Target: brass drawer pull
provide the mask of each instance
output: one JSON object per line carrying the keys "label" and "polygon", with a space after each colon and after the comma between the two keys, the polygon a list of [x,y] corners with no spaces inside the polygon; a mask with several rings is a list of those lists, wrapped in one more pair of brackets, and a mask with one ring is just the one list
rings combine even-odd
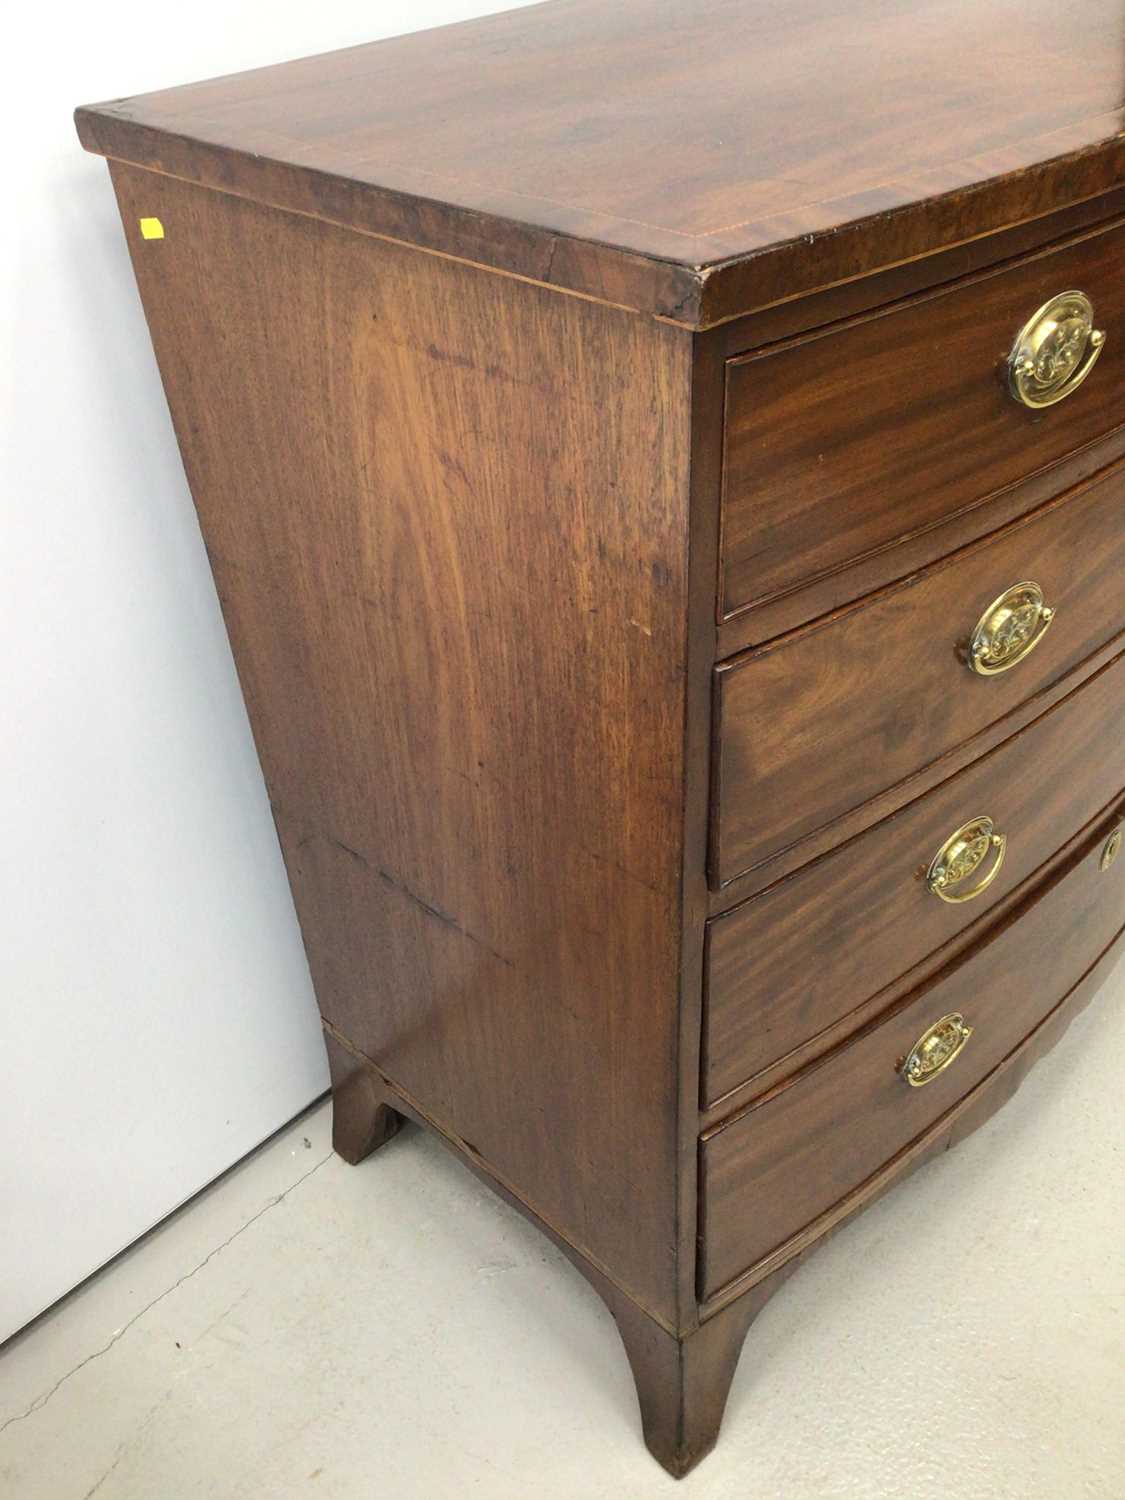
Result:
{"label": "brass drawer pull", "polygon": [[974,629],[969,643],[968,664],[974,673],[985,676],[998,675],[1017,665],[1038,645],[1055,617],[1055,610],[1046,604],[1041,587],[1036,582],[1026,581],[1012,586],[996,599],[983,613]]}
{"label": "brass drawer pull", "polygon": [[1089,298],[1080,291],[1067,291],[1056,296],[1040,307],[1019,333],[1008,360],[1008,389],[1015,400],[1032,409],[1047,407],[1068,397],[1083,383],[1099,357],[1105,342],[1105,332],[1093,328],[1093,309]]}
{"label": "brass drawer pull", "polygon": [[1113,831],[1103,849],[1100,864],[1101,871],[1106,872],[1115,864],[1122,849],[1123,835],[1123,828],[1119,827]]}
{"label": "brass drawer pull", "polygon": [[967,1026],[961,1013],[954,1013],[945,1016],[930,1026],[914,1046],[901,1065],[901,1071],[908,1084],[913,1087],[920,1087],[932,1081],[957,1058],[972,1034],[973,1028]]}
{"label": "brass drawer pull", "polygon": [[[986,891],[999,874],[1006,852],[1007,836],[996,831],[992,818],[978,817],[968,821],[948,838],[931,861],[926,877],[927,887],[944,902],[959,904],[975,899]],[[975,884],[966,888],[963,884],[980,869],[989,854],[994,852],[995,857],[989,872]]]}

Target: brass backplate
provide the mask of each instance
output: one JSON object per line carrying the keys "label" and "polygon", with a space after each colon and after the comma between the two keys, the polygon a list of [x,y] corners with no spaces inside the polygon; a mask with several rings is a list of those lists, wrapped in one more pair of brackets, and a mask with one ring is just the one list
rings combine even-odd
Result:
{"label": "brass backplate", "polygon": [[1123,840],[1123,829],[1119,826],[1110,836],[1103,850],[1100,863],[1100,869],[1104,872],[1109,870],[1115,863],[1121,851]]}

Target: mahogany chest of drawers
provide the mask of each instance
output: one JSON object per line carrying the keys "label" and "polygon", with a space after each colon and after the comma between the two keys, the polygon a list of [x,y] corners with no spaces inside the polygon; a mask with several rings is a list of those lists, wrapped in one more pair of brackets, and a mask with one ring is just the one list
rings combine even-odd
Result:
{"label": "mahogany chest of drawers", "polygon": [[766,3],[557,0],[521,12],[78,111],[82,143],[106,156],[245,692],[321,1007],[332,1069],[337,1150],[354,1162],[419,1120],[562,1246],[611,1306],[633,1368],[649,1447],[677,1475],[708,1451],[749,1321],[810,1248],[904,1173],[972,1128],[1003,1100],[1098,984],[1125,930],[1125,588],[1125,215],[1121,9],[1116,0],[1081,0],[1081,24],[1062,26],[1050,0]]}

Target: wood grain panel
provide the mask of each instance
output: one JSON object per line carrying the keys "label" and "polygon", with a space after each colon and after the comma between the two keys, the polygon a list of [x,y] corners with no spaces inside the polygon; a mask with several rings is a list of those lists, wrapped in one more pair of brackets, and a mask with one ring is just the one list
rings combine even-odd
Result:
{"label": "wood grain panel", "polygon": [[[716,673],[718,715],[712,858],[712,878],[720,885],[771,858],[918,771],[1061,678],[1125,627],[1120,581],[1125,569],[1125,528],[1121,523],[1125,471],[1119,466],[1025,519],[844,613],[721,666]],[[1027,578],[1038,581],[1057,610],[1057,619],[1033,654],[1000,677],[980,678],[964,665],[968,639],[983,610],[1006,588]]]}
{"label": "wood grain panel", "polygon": [[930,288],[950,285],[1048,247],[1059,247],[1098,225],[1107,225],[1125,214],[1125,187],[1119,186],[1109,192],[1050,210],[1040,216],[917,258],[908,259],[876,273],[842,281],[806,295],[786,298],[739,318],[728,320],[713,331],[715,345],[730,359],[737,359],[768,344],[777,343],[905,300]]}
{"label": "wood grain panel", "polygon": [[[674,1320],[678,1017],[691,339],[681,331],[134,169],[113,171],[141,290],[246,695],[321,1007],[338,1031],[618,1283],[667,1322]],[[135,228],[140,215],[160,216],[166,238],[145,243]]]}
{"label": "wood grain panel", "polygon": [[817,619],[856,603],[868,594],[904,580],[923,567],[994,532],[1047,503],[1125,457],[1125,425],[1117,425],[1111,432],[924,531],[906,534],[861,559],[798,586],[764,603],[724,619],[718,630],[717,658],[723,659],[771,641]]}
{"label": "wood grain panel", "polygon": [[[841,1028],[858,1024],[879,992],[932,952],[966,940],[997,903],[1003,901],[1112,800],[1125,777],[1125,765],[1115,751],[1125,740],[1125,660],[1122,656],[1009,741],[890,818],[709,924],[703,1098],[714,1101],[784,1058],[793,1066],[841,1039]],[[981,897],[959,906],[942,902],[926,887],[925,874],[931,859],[954,829],[978,815],[989,815],[1008,840],[999,876]]]}
{"label": "wood grain panel", "polygon": [[78,122],[84,145],[115,158],[698,326],[929,253],[1082,201],[1119,185],[1125,158],[1121,126],[1125,21],[1118,0],[1084,0],[1079,24],[1062,24],[1055,0],[857,0],[793,0],[696,0],[690,7],[659,0],[559,0],[446,28],[83,109]]}
{"label": "wood grain panel", "polygon": [[[701,1296],[707,1298],[757,1264],[873,1176],[1001,1064],[1115,940],[1125,925],[1125,859],[1103,872],[1099,866],[1107,835],[1125,810],[1120,806],[1113,818],[1101,821],[1065,871],[998,925],[965,961],[954,964],[899,1008],[737,1118],[707,1134],[701,1148],[702,1233]],[[923,1088],[910,1088],[897,1071],[903,1059],[931,1023],[950,1012],[961,1012],[974,1032],[960,1057]]]}
{"label": "wood grain panel", "polygon": [[[728,616],[941,523],[1104,434],[1122,421],[1121,394],[1125,362],[1125,228],[1118,226],[1004,269],[729,365],[723,513],[723,610]],[[1006,359],[1019,328],[1050,296],[1073,287],[1088,293],[1107,340],[1094,373],[1072,397],[1037,413],[1021,406],[1006,392]],[[926,561],[942,553],[942,538],[935,536]]]}
{"label": "wood grain panel", "polygon": [[983,1124],[1013,1096],[1034,1065],[1059,1042],[1077,1015],[1090,1003],[1125,951],[1124,928],[1063,998],[1007,1057],[932,1126],[885,1163],[877,1172],[764,1261],[724,1287],[700,1307],[704,1324],[722,1309],[748,1300],[756,1312],[812,1252],[922,1165],[959,1144]]}

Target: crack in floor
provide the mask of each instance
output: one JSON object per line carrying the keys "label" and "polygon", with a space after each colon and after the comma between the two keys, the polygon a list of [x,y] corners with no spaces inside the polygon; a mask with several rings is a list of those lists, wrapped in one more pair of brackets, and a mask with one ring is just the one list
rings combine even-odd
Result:
{"label": "crack in floor", "polygon": [[152,1425],[155,1417],[169,1402],[173,1394],[176,1383],[185,1377],[186,1371],[182,1370],[172,1377],[172,1382],[128,1436],[120,1442],[108,1467],[86,1492],[81,1500],[89,1500],[102,1489],[106,1482],[117,1470],[126,1457],[135,1451]]}
{"label": "crack in floor", "polygon": [[90,1500],[112,1475],[115,1472],[130,1446],[130,1442],[123,1442],[118,1445],[114,1458],[109,1466],[95,1482],[92,1487],[87,1490],[82,1500]]}
{"label": "crack in floor", "polygon": [[16,1423],[26,1419],[47,1405],[60,1388],[89,1364],[105,1355],[124,1337],[126,1333],[150,1311],[203,1269],[265,1214],[282,1202],[333,1158],[334,1153],[330,1151],[281,1193],[271,1198],[229,1237],[213,1249],[192,1269],[179,1278],[132,1317],[113,1334],[105,1345],[87,1356],[60,1377],[50,1389],[36,1398],[26,1410],[11,1417],[0,1426],[0,1434]]}

